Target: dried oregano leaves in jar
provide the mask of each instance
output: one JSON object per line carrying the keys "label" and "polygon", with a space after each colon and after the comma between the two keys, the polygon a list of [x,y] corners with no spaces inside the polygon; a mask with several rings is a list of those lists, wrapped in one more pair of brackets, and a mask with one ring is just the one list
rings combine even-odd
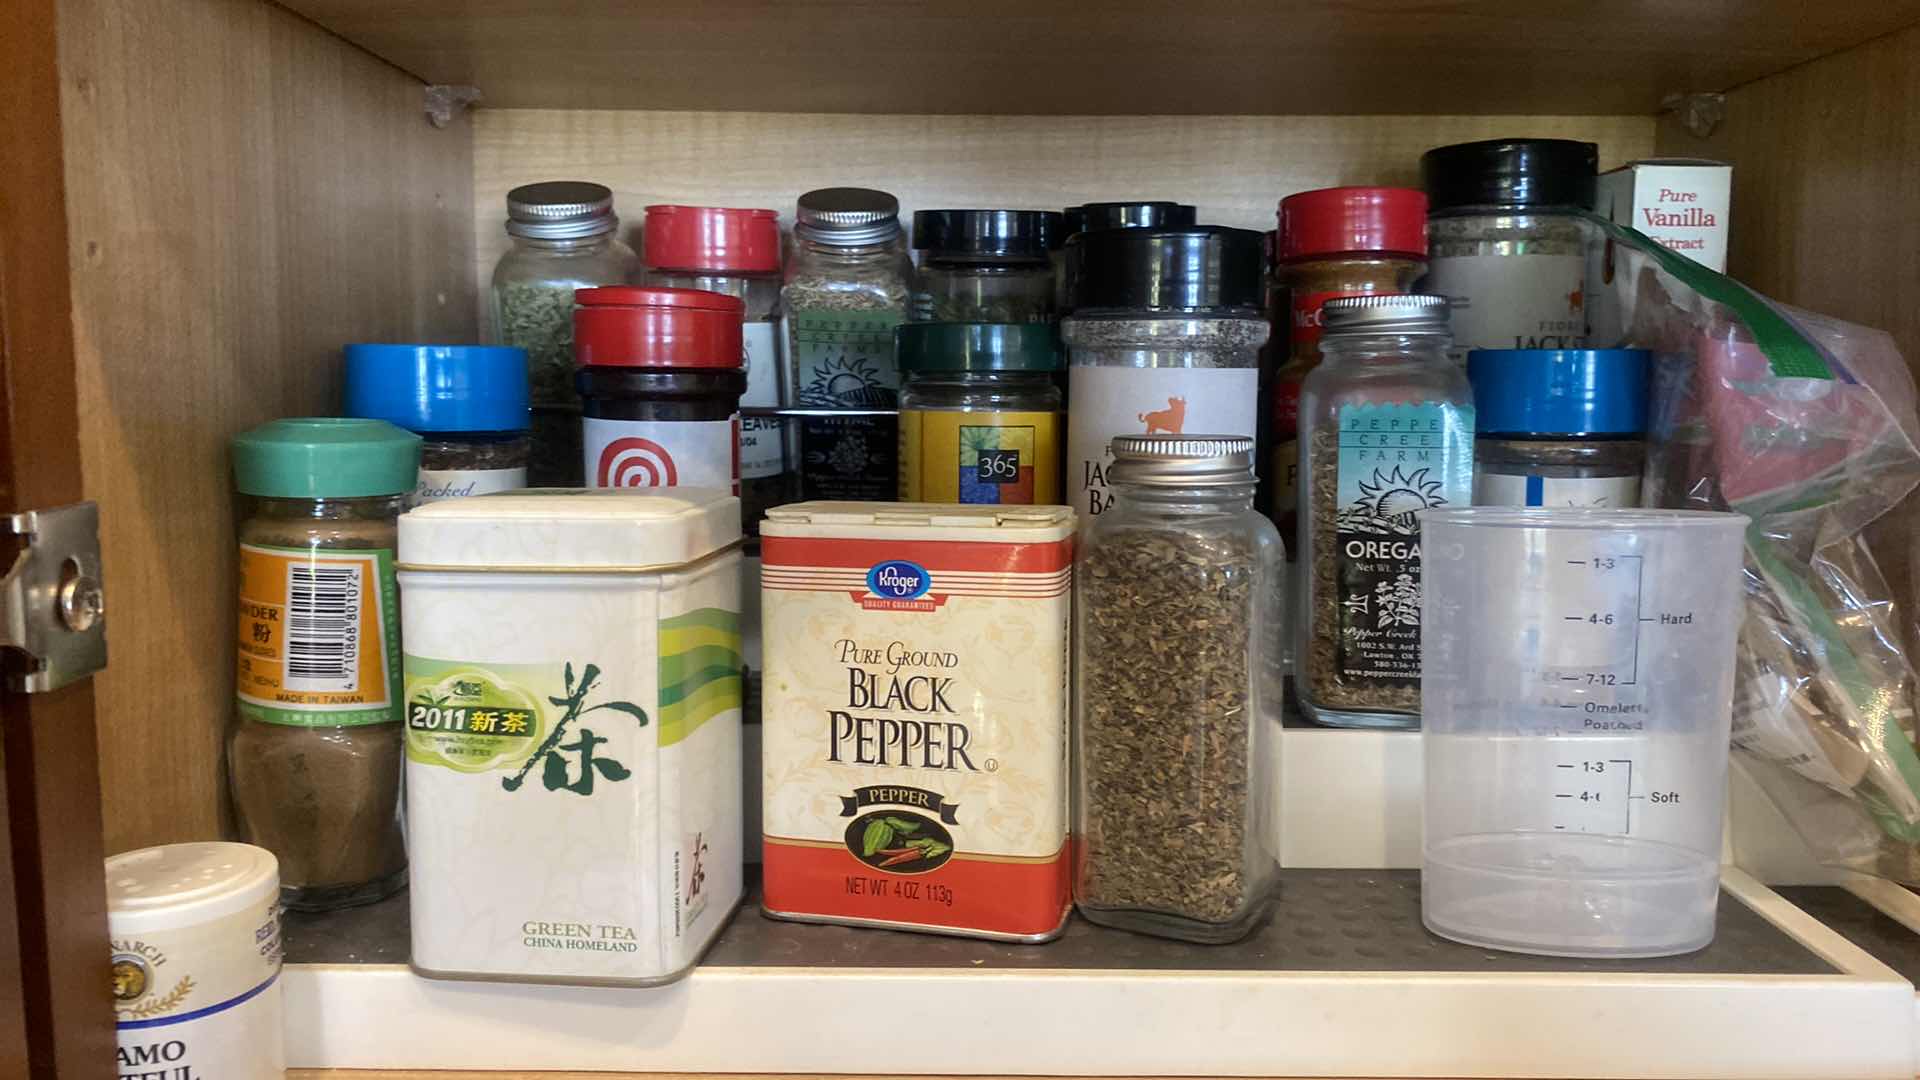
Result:
{"label": "dried oregano leaves in jar", "polygon": [[1248,668],[1257,552],[1244,536],[1196,534],[1190,530],[1141,528],[1113,534],[1090,550],[1082,565],[1080,673],[1084,856],[1079,900],[1100,907],[1159,911],[1211,923],[1226,923],[1245,909],[1263,882],[1248,881],[1246,850],[1257,824],[1252,818]]}

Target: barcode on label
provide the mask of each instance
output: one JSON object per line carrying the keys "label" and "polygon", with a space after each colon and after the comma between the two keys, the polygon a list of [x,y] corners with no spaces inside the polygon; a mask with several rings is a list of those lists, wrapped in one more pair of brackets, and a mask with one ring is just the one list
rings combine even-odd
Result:
{"label": "barcode on label", "polygon": [[358,690],[362,568],[350,566],[319,566],[295,563],[288,566],[284,689],[311,692],[354,692]]}

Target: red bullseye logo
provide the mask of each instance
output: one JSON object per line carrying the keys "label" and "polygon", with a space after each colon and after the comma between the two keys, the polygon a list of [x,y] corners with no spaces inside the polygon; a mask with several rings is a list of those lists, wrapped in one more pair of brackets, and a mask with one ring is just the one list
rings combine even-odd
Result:
{"label": "red bullseye logo", "polygon": [[640,488],[676,486],[678,482],[677,470],[671,455],[663,445],[645,438],[629,436],[613,440],[606,445],[600,454],[597,467],[597,486],[604,488]]}

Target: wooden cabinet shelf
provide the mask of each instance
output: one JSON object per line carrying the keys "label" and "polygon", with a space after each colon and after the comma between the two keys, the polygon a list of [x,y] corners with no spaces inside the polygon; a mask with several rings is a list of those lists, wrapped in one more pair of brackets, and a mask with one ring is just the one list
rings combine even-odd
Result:
{"label": "wooden cabinet shelf", "polygon": [[1052,0],[992,0],[890,3],[879,0],[673,0],[281,0],[288,7],[427,82],[477,85],[488,107],[940,114],[1154,115],[1261,114],[1652,114],[1671,92],[1724,91],[1920,21],[1920,1],[1658,0],[1630,5],[1528,0],[1330,2],[1326,0],[1121,0],[1094,5]]}

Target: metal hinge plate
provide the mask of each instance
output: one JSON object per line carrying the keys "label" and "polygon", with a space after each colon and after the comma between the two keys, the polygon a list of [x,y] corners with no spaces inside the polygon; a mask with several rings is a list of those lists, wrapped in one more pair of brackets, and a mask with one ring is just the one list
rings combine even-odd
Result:
{"label": "metal hinge plate", "polygon": [[9,532],[25,541],[0,587],[0,645],[23,652],[27,663],[16,667],[8,680],[14,690],[35,693],[58,689],[101,670],[106,664],[105,616],[98,536],[98,507],[90,501],[54,509],[16,513],[5,519]]}

